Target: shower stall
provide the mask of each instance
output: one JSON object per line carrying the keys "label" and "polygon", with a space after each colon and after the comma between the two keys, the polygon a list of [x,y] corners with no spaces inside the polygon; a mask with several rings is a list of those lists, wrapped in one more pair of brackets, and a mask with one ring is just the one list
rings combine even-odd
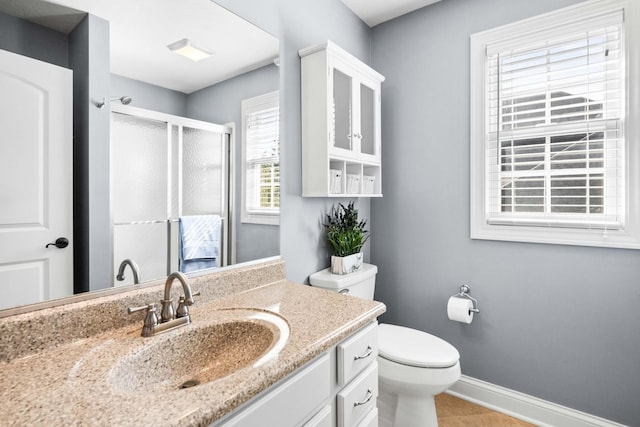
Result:
{"label": "shower stall", "polygon": [[[164,278],[171,272],[179,270],[181,261],[179,221],[187,216],[199,215],[217,219],[216,239],[219,239],[213,266],[224,266],[230,262],[230,155],[231,127],[199,121],[124,105],[114,104],[111,111],[111,164],[113,260],[114,277],[122,260],[133,259],[139,268],[139,274],[142,281]],[[117,286],[133,283],[132,277],[126,277],[124,281],[115,282]]]}

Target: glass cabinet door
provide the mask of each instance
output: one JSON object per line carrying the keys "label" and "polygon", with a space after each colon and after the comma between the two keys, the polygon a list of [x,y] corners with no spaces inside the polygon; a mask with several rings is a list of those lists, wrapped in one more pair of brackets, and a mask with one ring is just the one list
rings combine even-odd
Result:
{"label": "glass cabinet door", "polygon": [[345,159],[375,162],[379,162],[379,124],[378,85],[363,75],[356,73],[349,73],[347,66],[334,58],[331,69],[332,79],[332,96],[328,111],[329,129],[329,150],[332,154]]}
{"label": "glass cabinet door", "polygon": [[362,82],[360,85],[360,131],[358,136],[360,141],[360,153],[372,156],[377,155],[376,133],[375,120],[376,105],[375,94],[375,90]]}
{"label": "glass cabinet door", "polygon": [[352,150],[352,139],[351,135],[352,125],[352,78],[334,67],[333,72],[333,102],[332,111],[330,111],[330,119],[333,124],[330,136],[330,143],[333,147],[346,150]]}

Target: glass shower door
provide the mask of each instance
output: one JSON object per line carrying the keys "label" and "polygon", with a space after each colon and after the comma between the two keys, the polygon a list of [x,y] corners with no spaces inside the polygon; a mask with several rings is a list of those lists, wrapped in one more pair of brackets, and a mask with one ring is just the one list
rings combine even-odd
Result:
{"label": "glass shower door", "polygon": [[[229,171],[229,129],[223,126],[137,109],[130,114],[123,112],[112,112],[112,186],[114,277],[121,262],[129,258],[138,265],[142,280],[159,279],[180,268],[179,231],[179,219],[183,216],[203,215],[220,217],[219,245],[217,258],[206,263],[206,268],[228,265]],[[132,273],[126,268],[124,281],[115,281],[116,287],[131,283]],[[140,115],[147,113],[153,118]]]}
{"label": "glass shower door", "polygon": [[[114,270],[116,273],[121,262],[126,259],[131,259],[139,266],[141,281],[167,276],[167,223],[168,207],[169,159],[167,123],[118,113],[112,113],[111,129],[112,169],[112,195]],[[115,281],[116,286],[131,284],[133,275],[127,268],[124,281]]]}

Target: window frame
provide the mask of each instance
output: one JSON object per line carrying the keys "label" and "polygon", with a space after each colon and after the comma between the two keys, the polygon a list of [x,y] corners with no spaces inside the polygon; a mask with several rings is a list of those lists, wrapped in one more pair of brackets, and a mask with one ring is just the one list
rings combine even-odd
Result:
{"label": "window frame", "polygon": [[260,108],[272,108],[275,106],[279,109],[279,91],[274,91],[269,93],[246,99],[241,101],[242,133],[242,147],[241,186],[242,190],[241,203],[241,223],[248,223],[270,225],[279,225],[280,209],[274,210],[253,210],[249,208],[247,201],[249,194],[247,147],[247,131],[246,133],[248,115]]}
{"label": "window frame", "polygon": [[[640,84],[640,54],[640,32],[637,28],[640,23],[640,5],[634,5],[633,0],[596,0],[586,2],[471,35],[470,42],[470,228],[470,238],[477,239],[626,248],[640,249]],[[622,179],[625,203],[623,215],[625,222],[621,229],[613,229],[605,227],[579,228],[556,223],[550,224],[539,223],[513,225],[505,222],[493,223],[488,220],[488,208],[486,182],[488,174],[485,162],[486,144],[488,134],[486,98],[487,66],[487,46],[500,41],[519,38],[524,42],[538,32],[561,28],[569,22],[583,21],[622,9],[624,18],[622,36],[625,41],[623,53],[624,58],[625,110],[623,115],[624,141],[622,145],[625,174]]]}

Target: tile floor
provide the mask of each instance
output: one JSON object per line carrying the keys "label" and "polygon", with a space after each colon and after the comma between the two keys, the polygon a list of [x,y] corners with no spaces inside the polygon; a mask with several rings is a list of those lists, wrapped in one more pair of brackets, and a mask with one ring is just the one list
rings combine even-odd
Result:
{"label": "tile floor", "polygon": [[469,402],[444,393],[435,396],[436,408],[438,417],[439,427],[535,427],[534,425],[517,419],[470,402]]}

